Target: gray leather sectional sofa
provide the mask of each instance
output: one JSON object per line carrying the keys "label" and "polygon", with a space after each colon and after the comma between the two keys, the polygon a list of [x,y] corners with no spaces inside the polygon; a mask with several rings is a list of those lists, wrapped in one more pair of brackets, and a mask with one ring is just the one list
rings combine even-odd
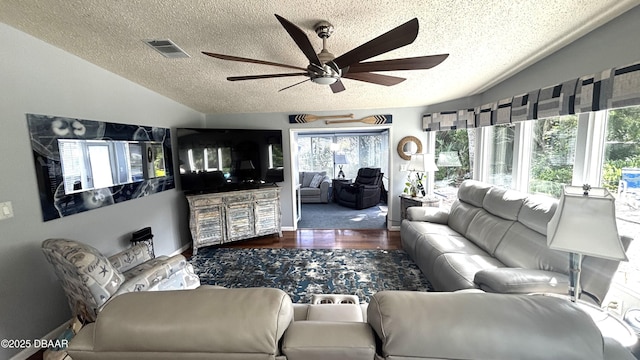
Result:
{"label": "gray leather sectional sofa", "polygon": [[[73,360],[135,359],[294,360],[466,359],[527,360],[583,359],[598,360],[633,360],[634,356],[617,342],[603,337],[590,317],[568,301],[552,297],[479,293],[434,293],[399,291],[384,291],[376,293],[369,305],[349,304],[313,305],[293,304],[287,294],[280,290],[264,288],[235,289],[216,289],[203,287],[194,290],[128,293],[114,298],[98,316],[96,322],[85,326],[71,341],[67,350]],[[361,307],[366,308],[366,320],[362,316]]]}
{"label": "gray leather sectional sofa", "polygon": [[[546,241],[547,224],[555,212],[557,201],[547,196],[531,195],[498,187],[468,179],[459,188],[458,197],[449,210],[413,207],[408,209],[407,218],[401,224],[401,241],[403,247],[438,291],[451,291],[476,288],[489,292],[520,294],[536,292],[568,293],[569,253],[548,249]],[[599,305],[608,291],[619,262],[586,256],[583,261],[581,276],[582,299]],[[622,236],[623,245],[627,248],[632,239]]]}

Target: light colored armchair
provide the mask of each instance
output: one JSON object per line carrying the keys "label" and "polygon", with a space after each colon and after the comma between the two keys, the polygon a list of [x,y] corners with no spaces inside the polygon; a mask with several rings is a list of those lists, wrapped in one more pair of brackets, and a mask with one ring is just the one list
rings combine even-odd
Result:
{"label": "light colored armchair", "polygon": [[199,277],[195,274],[193,268],[182,255],[153,257],[153,253],[146,244],[140,243],[129,248],[108,258],[103,255],[96,249],[86,244],[66,239],[47,239],[42,244],[42,249],[47,259],[53,266],[57,276],[60,280],[67,296],[73,315],[85,321],[91,322],[95,321],[97,314],[108,301],[118,295],[129,292],[142,291],[193,289],[200,285]]}
{"label": "light colored armchair", "polygon": [[[331,180],[324,170],[323,172],[299,172],[300,195],[302,203],[329,203],[329,191],[331,183]],[[313,182],[313,178],[318,174],[322,177],[321,181],[317,184]]]}

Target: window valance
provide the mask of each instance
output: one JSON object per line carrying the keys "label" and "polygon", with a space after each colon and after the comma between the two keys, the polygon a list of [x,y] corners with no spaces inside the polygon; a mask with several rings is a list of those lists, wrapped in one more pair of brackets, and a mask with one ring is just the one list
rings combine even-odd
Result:
{"label": "window valance", "polygon": [[640,105],[640,61],[632,64],[610,69],[594,74],[587,75],[558,84],[511,97],[470,109],[427,114],[423,115],[423,130],[428,131],[438,131],[487,126],[573,114]]}

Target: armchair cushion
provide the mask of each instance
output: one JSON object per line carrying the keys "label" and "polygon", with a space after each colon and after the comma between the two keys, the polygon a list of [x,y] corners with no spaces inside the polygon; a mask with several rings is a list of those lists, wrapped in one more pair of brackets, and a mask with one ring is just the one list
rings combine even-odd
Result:
{"label": "armchair cushion", "polygon": [[189,265],[183,255],[176,255],[172,257],[161,256],[146,262],[124,273],[126,280],[115,295],[130,292],[156,290],[161,281],[168,279],[178,272]]}
{"label": "armchair cushion", "polygon": [[489,269],[481,270],[475,274],[474,282],[484,291],[501,293],[516,294],[524,294],[537,292],[560,293],[565,293],[569,284],[569,280],[567,275],[555,272],[534,269],[514,268],[495,268]]}
{"label": "armchair cushion", "polygon": [[154,258],[153,254],[149,250],[149,246],[145,243],[139,243],[135,245],[109,257],[109,260],[117,270],[123,273]]}

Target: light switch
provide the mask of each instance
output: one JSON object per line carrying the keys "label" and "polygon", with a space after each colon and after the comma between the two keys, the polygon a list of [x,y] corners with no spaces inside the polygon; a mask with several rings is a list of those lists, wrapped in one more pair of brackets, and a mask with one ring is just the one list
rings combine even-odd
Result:
{"label": "light switch", "polygon": [[0,220],[8,219],[13,217],[13,211],[11,202],[10,201],[8,202],[4,202],[0,203]]}

